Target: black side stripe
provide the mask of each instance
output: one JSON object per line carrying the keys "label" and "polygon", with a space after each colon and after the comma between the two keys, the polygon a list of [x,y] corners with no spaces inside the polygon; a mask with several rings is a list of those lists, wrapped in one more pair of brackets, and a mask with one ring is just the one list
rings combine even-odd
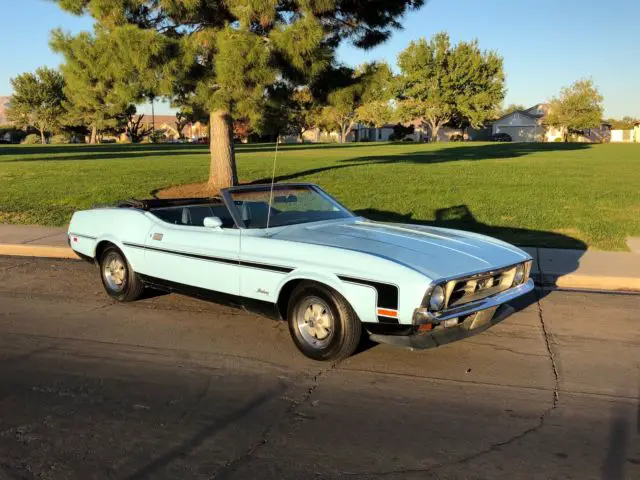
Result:
{"label": "black side stripe", "polygon": [[339,279],[346,282],[369,286],[375,288],[377,292],[377,307],[386,309],[397,310],[398,308],[398,287],[395,285],[379,282],[351,277],[338,275]]}
{"label": "black side stripe", "polygon": [[272,271],[282,273],[289,273],[295,269],[293,268],[245,261],[220,257],[190,253],[160,248],[138,244],[122,242],[125,246],[160,252],[175,255],[219,263],[229,264],[249,268]]}
{"label": "black side stripe", "polygon": [[283,273],[290,273],[295,269],[288,267],[284,267],[251,262],[240,260],[238,264],[242,267],[260,269],[264,270],[268,270]]}
{"label": "black side stripe", "polygon": [[73,236],[75,236],[83,238],[92,240],[96,240],[97,237],[94,237],[86,235],[74,233],[69,232],[68,235]]}

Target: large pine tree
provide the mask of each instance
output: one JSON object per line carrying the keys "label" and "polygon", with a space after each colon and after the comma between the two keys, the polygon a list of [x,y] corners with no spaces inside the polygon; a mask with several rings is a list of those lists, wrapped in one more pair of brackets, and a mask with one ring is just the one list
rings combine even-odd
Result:
{"label": "large pine tree", "polygon": [[237,183],[233,139],[233,118],[241,117],[256,120],[261,115],[266,89],[275,82],[285,79],[295,84],[305,83],[333,64],[335,50],[343,40],[351,40],[357,47],[370,48],[386,40],[393,29],[400,27],[399,19],[407,10],[421,6],[424,0],[144,0],[56,0],[61,7],[76,14],[90,14],[104,28],[113,32],[128,25],[158,34],[174,43],[169,47],[174,58],[179,58],[179,67],[172,72],[172,95],[178,95],[193,104],[205,108],[209,113],[211,136],[211,163],[209,185],[212,190]]}

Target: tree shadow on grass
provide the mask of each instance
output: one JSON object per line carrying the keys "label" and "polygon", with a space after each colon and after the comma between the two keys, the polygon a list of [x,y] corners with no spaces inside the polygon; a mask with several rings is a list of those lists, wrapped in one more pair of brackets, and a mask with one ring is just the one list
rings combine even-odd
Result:
{"label": "tree shadow on grass", "polygon": [[[579,260],[587,246],[583,241],[564,234],[553,232],[490,225],[477,221],[467,205],[460,205],[435,210],[435,220],[413,219],[413,213],[402,214],[395,212],[369,208],[358,210],[355,213],[369,219],[377,221],[439,227],[475,232],[500,239],[509,243],[523,247],[546,248],[573,249],[578,250],[577,254],[573,252],[563,257],[562,265],[556,267],[554,273],[539,272],[540,263],[534,265],[532,276],[537,283],[550,287],[555,286],[558,274],[565,275],[575,272],[579,266]],[[512,305],[519,311],[548,294],[548,290],[542,290],[515,301]]]}
{"label": "tree shadow on grass", "polygon": [[[408,152],[402,152],[397,154],[359,157],[340,160],[333,164],[276,176],[275,182],[285,182],[320,173],[365,165],[406,163],[423,164],[433,164],[460,161],[474,161],[517,158],[533,154],[538,154],[548,152],[577,151],[590,149],[592,145],[583,143],[500,143],[478,144],[466,143],[461,146],[447,146],[439,149]],[[250,182],[250,184],[270,183],[272,178],[263,178]]]}
{"label": "tree shadow on grass", "polygon": [[467,205],[459,205],[442,209],[438,209],[434,211],[435,220],[419,219],[413,218],[413,213],[402,214],[395,212],[370,208],[358,210],[354,213],[373,220],[396,223],[410,223],[420,225],[448,228],[471,231],[500,239],[507,242],[526,247],[559,248],[585,250],[587,245],[582,241],[564,234],[553,232],[510,227],[494,226],[480,222],[476,219]]}
{"label": "tree shadow on grass", "polygon": [[442,163],[454,161],[473,161],[517,158],[529,155],[550,152],[587,150],[591,148],[591,144],[581,143],[495,143],[475,145],[467,143],[460,146],[448,147],[432,150],[427,150],[403,153],[396,155],[369,156],[352,159],[347,159],[340,161],[355,164],[379,164],[402,163],[412,163],[423,164]]}
{"label": "tree shadow on grass", "polygon": [[[78,145],[54,146],[23,146],[11,148],[0,149],[0,163],[16,162],[55,161],[111,160],[145,157],[195,155],[208,154],[208,147],[204,145],[158,144],[126,145],[114,145],[109,144],[92,146]],[[2,162],[1,157],[10,155],[18,157]]]}
{"label": "tree shadow on grass", "polygon": [[[6,162],[49,161],[88,160],[131,158],[158,155],[182,155],[209,154],[209,144],[176,144],[162,143],[160,144],[106,144],[90,145],[82,144],[60,145],[14,145],[7,147],[0,147],[0,156],[14,156],[19,157]],[[278,145],[278,152],[300,151],[304,150],[345,149],[361,147],[368,144],[358,143],[348,144],[302,144]],[[265,144],[235,144],[236,153],[269,153],[275,150],[275,143],[267,143]],[[402,145],[391,143],[384,143],[385,146]]]}

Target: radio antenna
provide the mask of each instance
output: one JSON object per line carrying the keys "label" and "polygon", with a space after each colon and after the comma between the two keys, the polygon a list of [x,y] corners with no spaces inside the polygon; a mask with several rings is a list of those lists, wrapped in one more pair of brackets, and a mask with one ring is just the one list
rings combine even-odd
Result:
{"label": "radio antenna", "polygon": [[279,133],[276,138],[275,147],[275,151],[273,164],[272,175],[269,200],[266,228],[268,231],[270,221],[271,207],[273,196],[274,183],[275,179],[276,166],[278,151]]}

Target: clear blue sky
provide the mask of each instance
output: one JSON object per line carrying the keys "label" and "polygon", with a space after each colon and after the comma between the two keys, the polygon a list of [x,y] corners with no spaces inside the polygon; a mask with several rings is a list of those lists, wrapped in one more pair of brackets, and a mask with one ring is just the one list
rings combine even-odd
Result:
{"label": "clear blue sky", "polygon": [[[616,117],[627,115],[640,117],[640,0],[538,0],[529,2],[513,0],[489,0],[482,2],[475,0],[430,0],[420,11],[409,14],[404,20],[404,30],[395,33],[386,44],[366,52],[344,45],[339,52],[339,59],[352,66],[370,60],[385,60],[393,64],[398,53],[413,39],[430,36],[439,31],[448,31],[454,42],[478,38],[482,48],[497,50],[504,57],[508,91],[505,103],[519,103],[530,105],[545,101],[578,78],[589,77],[595,81],[605,99],[605,115]],[[60,27],[75,32],[92,28],[90,19],[74,17],[63,12],[52,2],[40,0],[23,0],[19,2],[4,2],[0,11],[0,44],[2,48],[0,59],[0,95],[11,94],[9,79],[19,73],[32,70],[41,65],[57,66],[61,59],[49,50],[48,41],[50,29]],[[157,109],[158,113],[167,112],[165,106]]]}

